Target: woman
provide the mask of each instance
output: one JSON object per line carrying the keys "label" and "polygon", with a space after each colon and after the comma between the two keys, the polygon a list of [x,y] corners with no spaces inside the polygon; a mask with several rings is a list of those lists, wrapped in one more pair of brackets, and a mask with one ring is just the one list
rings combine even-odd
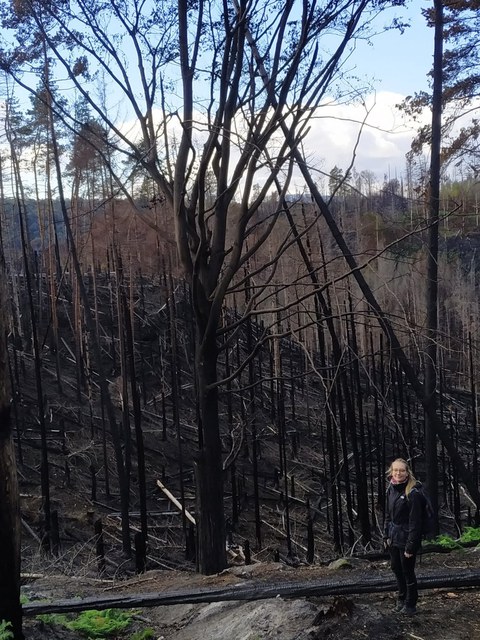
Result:
{"label": "woman", "polygon": [[387,473],[389,481],[386,497],[386,504],[384,534],[385,546],[389,549],[391,561],[391,567],[396,577],[398,588],[398,594],[395,610],[413,616],[416,612],[416,605],[418,597],[417,582],[415,572],[416,555],[421,545],[422,525],[422,496],[416,488],[417,482],[408,464],[404,459],[398,458],[392,462]]}

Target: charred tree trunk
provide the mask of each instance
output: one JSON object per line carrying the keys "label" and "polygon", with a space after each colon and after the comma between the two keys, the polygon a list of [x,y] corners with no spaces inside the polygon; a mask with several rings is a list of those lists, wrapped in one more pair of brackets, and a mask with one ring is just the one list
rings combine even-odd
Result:
{"label": "charred tree trunk", "polygon": [[[471,394],[471,398],[472,430],[472,473],[474,482],[478,485],[479,481],[478,456],[478,427],[477,414],[478,410],[477,395],[475,380],[475,374],[473,360],[473,350],[471,333],[469,333],[469,360],[470,372]],[[479,523],[479,510],[477,507],[475,517],[475,523],[477,527]]]}
{"label": "charred tree trunk", "polygon": [[172,408],[172,417],[177,440],[177,456],[180,491],[180,500],[182,507],[182,525],[186,546],[187,556],[193,555],[193,550],[189,548],[188,529],[185,506],[185,493],[184,470],[182,438],[182,431],[180,419],[180,406],[181,402],[180,391],[180,381],[179,372],[181,367],[178,349],[176,313],[175,309],[176,307],[175,290],[172,278],[170,273],[169,278],[169,293],[167,306],[168,310],[168,342],[171,346],[170,357],[170,365]]}
{"label": "charred tree trunk", "polygon": [[[251,429],[252,447],[252,464],[254,491],[255,525],[257,549],[262,549],[262,534],[260,508],[258,473],[258,444],[256,416],[256,401],[254,360],[250,359],[248,365],[249,407],[249,420]],[[253,347],[252,324],[251,319],[248,319],[246,328],[247,334],[247,353],[252,353]]]}
{"label": "charred tree trunk", "polygon": [[[445,427],[439,419],[435,409],[431,404],[425,401],[425,387],[420,381],[398,338],[392,324],[366,280],[360,267],[352,251],[332,214],[330,208],[321,195],[299,146],[296,146],[286,122],[282,121],[280,125],[285,138],[288,142],[294,159],[309,189],[312,199],[317,205],[333,237],[369,306],[375,315],[382,330],[386,336],[393,354],[398,361],[407,379],[418,398],[422,403],[431,423],[432,428],[445,446],[461,477],[477,507],[480,508],[480,492]],[[270,88],[271,80],[250,32],[247,30],[247,40],[250,45],[265,87]],[[354,28],[354,21],[350,21],[349,30]],[[272,106],[278,107],[277,100],[272,100]],[[342,51],[337,52],[340,56]]]}
{"label": "charred tree trunk", "polygon": [[[432,413],[436,411],[437,355],[438,323],[438,236],[440,193],[441,116],[442,110],[442,84],[443,48],[443,0],[434,0],[435,20],[433,86],[432,109],[432,126],[430,180],[429,225],[427,276],[427,338],[425,370],[425,401],[431,408]],[[427,478],[427,484],[431,498],[433,510],[436,516],[435,530],[438,534],[438,477],[437,434],[431,417],[427,411],[426,418],[425,451]]]}
{"label": "charred tree trunk", "polygon": [[7,117],[7,137],[9,141],[15,177],[16,189],[16,198],[18,207],[19,223],[22,246],[22,252],[24,264],[25,278],[30,316],[31,330],[34,358],[35,375],[41,443],[41,466],[40,470],[43,514],[44,521],[43,526],[42,544],[45,551],[50,551],[50,495],[48,450],[45,415],[45,406],[42,379],[42,370],[35,309],[32,286],[31,267],[29,252],[30,246],[28,242],[28,226],[26,222],[26,211],[24,191],[20,173],[20,164],[10,136]]}
{"label": "charred tree trunk", "polygon": [[[359,510],[362,527],[362,535],[366,543],[370,540],[370,526],[369,522],[367,489],[365,475],[360,467],[360,462],[355,424],[356,420],[353,408],[352,391],[347,379],[346,372],[342,363],[342,356],[338,336],[332,318],[332,313],[329,301],[322,295],[319,280],[315,269],[286,202],[284,202],[285,212],[301,255],[310,278],[315,287],[315,302],[318,320],[320,322],[322,313],[329,330],[336,367],[338,367],[337,377],[338,383],[338,393],[345,403],[347,414],[346,422],[343,412],[343,403],[340,401],[340,420],[344,454],[347,455],[345,428],[347,424],[350,432],[352,446],[354,450],[354,462],[356,471],[359,501]],[[353,519],[350,496],[350,486],[347,460],[345,460],[344,468],[345,478],[347,511],[349,519],[349,543],[353,545]],[[352,322],[352,332],[354,332],[353,320]]]}
{"label": "charred tree trunk", "polygon": [[63,188],[62,173],[56,136],[53,120],[51,116],[50,121],[50,129],[52,141],[53,157],[57,176],[59,200],[68,241],[70,245],[72,261],[78,284],[80,297],[83,304],[86,329],[91,343],[93,355],[98,373],[98,382],[101,392],[102,404],[105,408],[110,428],[115,453],[121,504],[122,539],[123,550],[126,556],[131,557],[131,551],[129,505],[129,500],[127,476],[119,431],[102,358],[102,351],[97,338],[95,322],[91,310],[90,303],[83,279],[83,274],[77,251],[73,232],[68,214]]}
{"label": "charred tree trunk", "polygon": [[124,288],[122,287],[120,292],[121,296],[125,330],[126,336],[126,348],[127,368],[130,381],[130,389],[133,408],[133,412],[135,439],[137,454],[137,470],[139,497],[140,511],[141,531],[143,538],[143,545],[141,548],[146,551],[146,545],[148,536],[147,517],[147,503],[144,441],[142,425],[142,415],[139,392],[137,381],[137,370],[135,362],[135,350],[132,320],[129,307],[127,302]]}
{"label": "charred tree trunk", "polygon": [[15,454],[11,426],[11,391],[8,364],[7,343],[6,339],[7,331],[6,308],[7,293],[5,279],[5,268],[2,243],[0,238],[0,620],[11,621],[14,640],[25,640],[22,631],[22,607],[20,601],[20,513]]}
{"label": "charred tree trunk", "polygon": [[312,196],[319,208],[335,240],[355,278],[361,291],[377,319],[382,330],[386,336],[392,353],[399,363],[407,379],[428,415],[432,428],[441,440],[457,468],[459,475],[469,492],[477,507],[480,507],[480,492],[457,449],[431,403],[425,401],[425,390],[404,350],[390,321],[377,300],[354,256],[338,227],[327,204],[323,199],[311,175],[308,167],[299,150],[293,150],[294,155],[303,176],[311,192]]}
{"label": "charred tree trunk", "polygon": [[198,570],[205,575],[209,575],[220,572],[227,567],[225,542],[226,538],[223,498],[223,470],[218,405],[217,372],[217,352],[216,333],[212,330],[202,331],[203,324],[197,316],[196,337],[196,373],[199,440],[199,451],[195,466],[196,478],[197,502],[196,514],[198,549]]}
{"label": "charred tree trunk", "polygon": [[122,258],[114,241],[112,244],[112,254],[114,259],[115,271],[117,312],[118,326],[119,357],[120,369],[120,381],[118,386],[120,394],[120,405],[122,413],[123,441],[123,456],[125,472],[124,481],[124,488],[129,502],[130,498],[132,457],[132,443],[130,417],[130,398],[128,386],[126,340],[125,324],[124,326],[125,315],[122,304],[122,292],[124,293],[125,286]]}

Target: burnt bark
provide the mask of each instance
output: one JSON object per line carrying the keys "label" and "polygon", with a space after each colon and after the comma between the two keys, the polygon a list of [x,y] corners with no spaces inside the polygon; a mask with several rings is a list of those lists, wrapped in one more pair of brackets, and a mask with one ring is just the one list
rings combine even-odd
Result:
{"label": "burnt bark", "polygon": [[199,571],[205,575],[209,575],[220,572],[227,566],[226,553],[226,532],[223,499],[223,471],[218,404],[217,371],[218,351],[215,334],[211,331],[202,336],[198,332],[203,323],[197,322],[196,368],[199,439],[199,450],[195,466],[197,493],[197,502],[196,513],[198,552],[197,560]]}
{"label": "burnt bark", "polygon": [[6,299],[5,267],[2,244],[0,246],[0,620],[6,620],[11,622],[14,640],[24,640],[22,629],[22,610],[20,602],[20,509],[15,455],[12,431],[11,412],[12,393],[10,384],[6,334],[7,336]]}
{"label": "burnt bark", "polygon": [[[436,412],[437,360],[438,320],[438,267],[440,187],[440,175],[442,95],[443,39],[443,0],[434,0],[435,16],[434,57],[432,111],[432,128],[430,178],[429,225],[427,271],[427,343],[425,354],[425,401],[431,408],[431,412]],[[434,532],[438,534],[438,473],[437,436],[430,412],[426,412],[425,454],[427,475],[427,485],[436,519]]]}

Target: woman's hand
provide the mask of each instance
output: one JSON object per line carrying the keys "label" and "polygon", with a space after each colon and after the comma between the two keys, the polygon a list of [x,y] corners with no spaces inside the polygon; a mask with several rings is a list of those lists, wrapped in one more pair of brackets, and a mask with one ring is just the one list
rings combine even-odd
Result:
{"label": "woman's hand", "polygon": [[406,558],[410,558],[413,557],[413,553],[410,553],[406,551],[405,550],[404,555]]}

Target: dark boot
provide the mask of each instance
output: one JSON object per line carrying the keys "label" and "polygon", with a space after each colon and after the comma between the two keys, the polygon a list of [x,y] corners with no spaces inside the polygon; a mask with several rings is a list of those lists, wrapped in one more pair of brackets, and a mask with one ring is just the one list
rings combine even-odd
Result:
{"label": "dark boot", "polygon": [[393,609],[394,612],[402,612],[405,606],[405,599],[403,598],[398,598],[395,605]]}
{"label": "dark boot", "polygon": [[399,611],[402,609],[405,604],[407,599],[407,586],[405,581],[402,576],[396,576],[397,580],[397,589],[398,587],[397,595],[397,599],[396,610]]}
{"label": "dark boot", "polygon": [[418,592],[417,585],[416,581],[412,583],[407,583],[407,586],[404,612],[408,615],[414,615],[416,612],[416,606],[418,599]]}

